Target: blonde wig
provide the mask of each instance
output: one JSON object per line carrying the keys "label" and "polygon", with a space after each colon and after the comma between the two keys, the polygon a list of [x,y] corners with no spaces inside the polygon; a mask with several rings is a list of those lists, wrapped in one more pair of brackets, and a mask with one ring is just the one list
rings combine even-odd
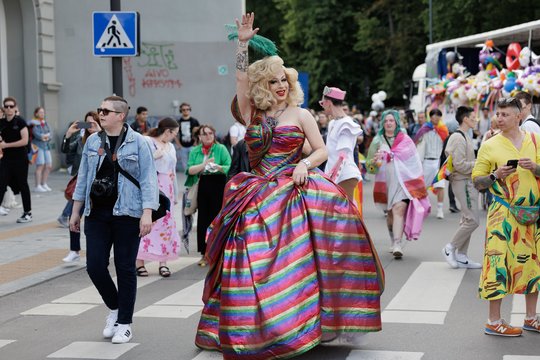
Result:
{"label": "blonde wig", "polygon": [[289,90],[286,102],[292,106],[298,106],[304,102],[304,93],[298,81],[298,72],[292,68],[286,68],[282,59],[278,56],[268,56],[251,64],[248,69],[249,88],[248,92],[248,96],[253,102],[257,109],[266,110],[277,101],[269,89],[269,81],[273,78],[283,69],[289,86]]}

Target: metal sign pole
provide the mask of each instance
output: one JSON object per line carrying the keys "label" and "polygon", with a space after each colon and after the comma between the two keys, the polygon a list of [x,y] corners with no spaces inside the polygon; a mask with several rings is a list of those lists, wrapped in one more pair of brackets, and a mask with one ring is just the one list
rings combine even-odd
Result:
{"label": "metal sign pole", "polygon": [[[112,77],[113,93],[118,96],[123,96],[123,87],[122,64],[122,57],[114,56],[112,58]],[[121,11],[121,0],[110,0],[110,7],[111,11]]]}

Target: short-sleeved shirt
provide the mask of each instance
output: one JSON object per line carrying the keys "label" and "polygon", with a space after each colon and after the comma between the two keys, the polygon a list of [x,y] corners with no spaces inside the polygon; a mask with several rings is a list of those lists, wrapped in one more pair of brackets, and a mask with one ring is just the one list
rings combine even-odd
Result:
{"label": "short-sleeved shirt", "polygon": [[[27,128],[27,124],[25,120],[19,116],[15,116],[10,122],[6,118],[0,119],[0,133],[4,142],[8,143],[15,142],[21,140],[21,129]],[[6,148],[2,150],[4,155],[3,160],[12,160],[27,159],[28,148],[27,144],[23,145],[24,146],[13,148]]]}
{"label": "short-sleeved shirt", "polygon": [[182,147],[189,147],[193,146],[194,142],[193,135],[192,137],[192,132],[194,128],[200,125],[197,119],[191,117],[187,119],[181,118],[178,120],[179,128],[179,139]]}
{"label": "short-sleeved shirt", "polygon": [[237,142],[238,141],[244,138],[246,131],[246,127],[240,123],[239,122],[235,122],[230,128],[229,130],[229,134],[232,138],[233,137],[237,138]]}

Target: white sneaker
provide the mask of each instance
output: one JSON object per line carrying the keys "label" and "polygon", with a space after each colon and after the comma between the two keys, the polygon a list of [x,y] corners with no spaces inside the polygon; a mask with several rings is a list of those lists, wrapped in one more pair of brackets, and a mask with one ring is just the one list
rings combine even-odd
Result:
{"label": "white sneaker", "polygon": [[52,190],[47,184],[43,184],[40,186],[48,192],[52,191]]}
{"label": "white sneaker", "polygon": [[112,343],[115,344],[120,344],[127,343],[131,340],[133,336],[130,324],[119,324],[118,323],[116,332],[112,339]]}
{"label": "white sneaker", "polygon": [[459,268],[474,269],[480,269],[482,268],[482,264],[475,262],[470,260],[466,254],[461,254],[457,253],[456,258],[457,264]]}
{"label": "white sneaker", "polygon": [[440,209],[437,209],[437,216],[436,214],[437,219],[444,219],[444,213],[442,208],[438,208]]}
{"label": "white sneaker", "polygon": [[442,250],[443,257],[444,257],[446,261],[450,266],[450,267],[454,269],[458,268],[458,264],[456,260],[455,249],[450,246],[450,244],[447,244]]}
{"label": "white sneaker", "polygon": [[112,338],[115,334],[119,325],[116,323],[118,316],[118,310],[111,310],[106,318],[106,323],[105,327],[103,331],[103,337],[106,338]]}
{"label": "white sneaker", "polygon": [[2,206],[0,206],[0,216],[5,216],[9,214],[9,209],[6,208]]}
{"label": "white sneaker", "polygon": [[21,217],[16,220],[17,223],[27,223],[32,221],[33,219],[31,213],[23,213]]}
{"label": "white sneaker", "polygon": [[40,185],[39,185],[37,186],[32,190],[37,193],[43,193],[48,191]]}
{"label": "white sneaker", "polygon": [[64,262],[68,263],[75,262],[80,260],[80,255],[76,252],[74,251],[70,251],[67,256],[62,259]]}
{"label": "white sneaker", "polygon": [[401,241],[395,241],[392,251],[392,253],[395,259],[401,259],[403,255],[403,251],[401,247]]}

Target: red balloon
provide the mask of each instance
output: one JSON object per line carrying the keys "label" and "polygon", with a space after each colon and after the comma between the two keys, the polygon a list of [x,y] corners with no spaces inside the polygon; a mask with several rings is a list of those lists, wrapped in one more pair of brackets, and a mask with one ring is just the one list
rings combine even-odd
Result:
{"label": "red balloon", "polygon": [[506,65],[509,70],[514,70],[519,69],[520,65],[519,60],[519,55],[521,51],[521,47],[519,43],[509,43],[508,48],[506,54]]}

